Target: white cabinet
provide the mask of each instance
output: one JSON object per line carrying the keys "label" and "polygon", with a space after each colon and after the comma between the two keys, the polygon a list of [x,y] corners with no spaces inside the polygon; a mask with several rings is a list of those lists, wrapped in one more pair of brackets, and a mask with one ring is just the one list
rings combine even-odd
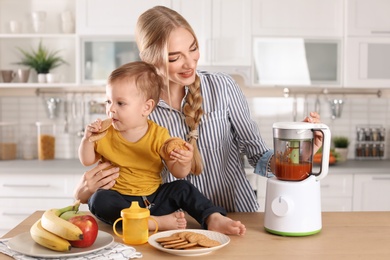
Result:
{"label": "white cabinet", "polygon": [[199,41],[201,57],[199,61],[199,66],[250,66],[251,58],[251,28],[250,23],[251,19],[250,4],[250,0],[192,0],[182,1],[174,0],[172,8],[179,12],[189,23],[194,30]]}
{"label": "white cabinet", "polygon": [[258,36],[302,36],[341,37],[343,34],[344,0],[297,0],[293,1],[289,0],[252,0],[252,19],[253,35]]}
{"label": "white cabinet", "polygon": [[320,181],[321,187],[321,201],[322,211],[352,211],[353,181],[353,174],[328,174],[325,178]]}
{"label": "white cabinet", "polygon": [[347,36],[390,36],[390,17],[389,13],[390,7],[390,1],[386,0],[347,0]]}
{"label": "white cabinet", "polygon": [[[72,16],[75,12],[75,0],[57,0],[59,1],[29,0],[14,1],[8,0],[0,0],[0,37],[0,69],[7,70],[16,70],[23,67],[17,64],[20,60],[22,56],[18,48],[29,51],[38,47],[39,41],[47,49],[52,52],[58,51],[58,54],[68,63],[52,70],[51,72],[61,74],[61,83],[56,83],[50,85],[63,87],[72,86],[77,82],[79,68],[78,63],[77,38],[73,31],[63,31],[61,16],[66,12]],[[29,79],[27,83],[20,83],[17,77],[10,83],[5,83],[0,79],[0,87],[13,87],[21,85],[26,86],[38,87],[36,72],[31,70]],[[42,30],[36,33],[32,25],[32,13],[36,11],[43,11],[46,17],[42,25]],[[20,26],[18,30],[14,32],[11,31],[10,22],[12,21]]]}
{"label": "white cabinet", "polygon": [[134,35],[136,23],[139,15],[148,9],[156,5],[170,5],[170,0],[150,0],[146,1],[128,0],[112,0],[108,2],[104,0],[77,0],[77,33],[85,35]]}
{"label": "white cabinet", "polygon": [[390,37],[348,37],[346,41],[346,55],[345,84],[346,87],[364,87],[369,88],[376,87],[390,87]]}
{"label": "white cabinet", "polygon": [[386,174],[355,174],[354,182],[353,209],[355,211],[386,211],[390,210],[390,177],[388,173]]}

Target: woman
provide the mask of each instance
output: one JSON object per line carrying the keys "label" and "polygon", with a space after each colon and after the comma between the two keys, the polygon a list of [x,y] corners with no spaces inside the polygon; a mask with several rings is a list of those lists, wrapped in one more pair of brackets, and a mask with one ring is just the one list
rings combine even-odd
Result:
{"label": "woman", "polygon": [[[250,111],[245,97],[239,87],[230,76],[222,73],[211,73],[197,70],[197,63],[200,55],[196,36],[189,24],[180,14],[166,7],[156,6],[143,13],[138,19],[136,31],[136,37],[141,59],[146,62],[155,65],[161,75],[165,78],[166,86],[162,91],[158,105],[149,118],[169,130],[171,136],[177,136],[187,140],[194,148],[194,160],[191,174],[185,178],[195,185],[198,189],[216,205],[223,207],[229,212],[254,212],[259,208],[256,198],[244,171],[240,155],[245,154],[256,173],[264,176],[273,171],[274,164],[273,151],[269,149],[261,137],[258,126],[250,117]],[[310,113],[310,117],[306,117],[303,121],[317,123],[321,121],[318,113]],[[116,175],[111,175],[103,173],[106,179],[103,183],[105,188],[110,187]],[[162,175],[165,182],[170,182],[176,179],[165,169]],[[316,137],[315,144],[315,152],[321,145],[323,136],[319,133]],[[95,183],[94,189],[100,181],[97,176],[89,183],[85,182],[79,189]]]}

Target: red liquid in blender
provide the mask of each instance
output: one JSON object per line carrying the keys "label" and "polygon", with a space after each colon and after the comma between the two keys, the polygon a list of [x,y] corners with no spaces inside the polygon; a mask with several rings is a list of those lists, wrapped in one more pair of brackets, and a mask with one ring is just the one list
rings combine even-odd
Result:
{"label": "red liquid in blender", "polygon": [[277,159],[276,158],[275,169],[275,175],[278,179],[282,180],[293,181],[298,181],[306,179],[310,174],[312,170],[312,163],[308,162],[301,162],[298,164],[293,163],[289,162],[281,162]]}

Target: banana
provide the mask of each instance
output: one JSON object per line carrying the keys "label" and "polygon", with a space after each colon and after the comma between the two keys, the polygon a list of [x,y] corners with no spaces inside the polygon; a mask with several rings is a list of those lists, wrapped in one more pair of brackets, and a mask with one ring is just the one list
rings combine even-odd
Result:
{"label": "banana", "polygon": [[70,250],[71,246],[70,242],[56,235],[51,233],[42,227],[41,223],[41,219],[40,219],[34,223],[30,229],[30,233],[33,240],[37,243],[44,247],[48,248],[55,251],[65,252]]}
{"label": "banana", "polygon": [[68,221],[59,217],[63,212],[69,211],[78,210],[79,204],[79,200],[76,204],[59,209],[52,209],[46,210],[43,214],[41,218],[41,223],[43,228],[50,232],[67,240],[71,241],[82,240],[83,238],[83,233],[79,227]]}

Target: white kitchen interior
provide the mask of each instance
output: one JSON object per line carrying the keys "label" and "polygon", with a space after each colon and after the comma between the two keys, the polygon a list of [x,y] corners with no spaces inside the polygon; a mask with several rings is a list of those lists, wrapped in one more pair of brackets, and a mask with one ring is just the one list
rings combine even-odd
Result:
{"label": "white kitchen interior", "polygon": [[[330,127],[333,136],[347,136],[350,140],[347,162],[331,166],[329,175],[323,181],[323,211],[390,210],[389,142],[390,110],[390,0],[151,0],[145,1],[125,0],[84,0],[0,0],[0,70],[17,70],[21,68],[17,63],[20,58],[17,47],[29,49],[41,42],[53,50],[57,50],[68,63],[52,70],[60,79],[52,83],[38,83],[38,75],[32,69],[27,83],[21,82],[17,77],[8,83],[0,77],[0,118],[2,135],[11,127],[12,137],[16,139],[18,147],[16,160],[0,160],[0,236],[38,208],[44,209],[57,204],[72,201],[73,188],[85,170],[77,160],[77,151],[83,126],[98,117],[105,118],[102,108],[105,78],[115,66],[138,59],[134,36],[135,21],[140,13],[155,5],[166,5],[176,10],[189,20],[199,38],[201,57],[199,64],[201,69],[226,72],[232,75],[247,96],[253,119],[257,122],[268,145],[272,147],[272,123],[279,121],[300,121],[311,111],[317,110],[321,115],[322,121]],[[356,158],[357,127],[385,129],[383,158]],[[55,161],[41,161],[37,159],[37,122],[51,123],[54,127],[56,140]],[[264,179],[251,175],[248,167],[248,176],[257,192],[260,205],[264,204],[265,184]],[[34,28],[31,13],[45,11],[46,19],[42,28]],[[341,114],[333,117],[329,100],[343,100]],[[51,99],[59,99],[55,115],[50,118],[47,102]],[[71,25],[63,21],[64,14],[71,15]]]}

